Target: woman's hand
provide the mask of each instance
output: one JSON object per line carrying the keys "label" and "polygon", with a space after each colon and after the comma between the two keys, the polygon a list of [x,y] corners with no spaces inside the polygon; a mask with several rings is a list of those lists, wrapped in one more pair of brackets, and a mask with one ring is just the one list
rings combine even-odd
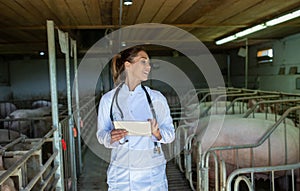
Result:
{"label": "woman's hand", "polygon": [[111,140],[110,142],[111,144],[117,141],[118,141],[123,138],[128,134],[128,131],[127,131],[123,129],[115,129],[111,131]]}
{"label": "woman's hand", "polygon": [[149,122],[150,120],[151,128],[152,135],[153,135],[158,139],[156,140],[160,140],[162,138],[160,132],[160,130],[159,130],[157,121],[154,119],[148,119]]}

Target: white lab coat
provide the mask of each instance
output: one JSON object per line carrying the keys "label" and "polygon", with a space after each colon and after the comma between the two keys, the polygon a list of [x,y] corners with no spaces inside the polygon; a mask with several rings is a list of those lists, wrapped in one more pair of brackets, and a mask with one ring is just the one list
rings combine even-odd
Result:
{"label": "white lab coat", "polygon": [[[112,148],[111,155],[111,159],[107,174],[107,182],[109,186],[109,190],[118,191],[167,191],[168,187],[165,168],[166,168],[166,161],[162,149],[160,154],[154,151],[154,142],[157,141],[159,147],[161,147],[161,143],[171,143],[175,137],[174,128],[168,105],[164,96],[159,92],[146,87],[147,91],[151,98],[156,114],[162,139],[158,141],[154,136],[150,137],[144,136],[126,136],[122,141],[110,144],[110,133],[113,127],[110,117],[110,111],[112,100],[116,90],[116,88],[105,94],[103,96],[100,101],[98,113],[98,117],[97,138],[100,144],[102,144],[108,148]],[[127,120],[146,121],[153,118],[147,99],[145,92],[140,85],[136,87],[134,91],[129,91],[128,85],[124,84],[121,88],[119,94],[116,98],[124,116],[123,120]],[[116,101],[113,103],[112,112],[114,120],[122,120],[120,112],[116,105]],[[129,140],[123,144],[119,144],[124,142],[125,140]]]}

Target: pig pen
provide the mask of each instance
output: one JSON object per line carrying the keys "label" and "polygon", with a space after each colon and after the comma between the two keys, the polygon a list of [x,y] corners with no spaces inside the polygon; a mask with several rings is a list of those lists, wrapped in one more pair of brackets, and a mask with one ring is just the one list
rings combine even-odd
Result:
{"label": "pig pen", "polygon": [[[238,157],[238,150],[244,148],[246,145],[242,145],[240,149],[238,145],[223,147],[212,145],[210,149],[204,148],[203,150],[203,142],[201,142],[199,133],[191,133],[190,130],[192,124],[184,123],[176,129],[176,143],[177,147],[184,148],[183,152],[177,155],[175,160],[182,172],[185,173],[186,177],[190,182],[191,188],[194,190],[207,190],[212,187],[216,190],[222,190],[231,189],[231,187],[226,189],[226,183],[230,180],[226,181],[226,177],[228,177],[229,169],[225,173],[218,168],[224,169],[226,162],[222,157],[223,149],[227,152],[230,150],[237,150],[234,155]],[[270,120],[270,119],[274,120],[273,126],[279,126],[280,122],[284,126],[289,123],[294,123],[298,128],[299,124],[299,109],[294,109],[290,110],[285,115],[284,113],[288,108],[299,105],[299,95],[280,93],[282,92],[265,92],[257,91],[256,95],[235,96],[235,98],[229,103],[225,109],[229,109],[236,101],[248,103],[250,99],[264,100],[257,103],[245,113],[237,115],[234,117],[254,118],[256,117],[261,119]],[[274,113],[270,114],[270,110],[264,110],[265,113],[261,113],[257,114],[258,108],[262,106],[268,107],[272,106]],[[287,164],[287,160],[274,169],[279,169],[286,168],[290,170],[291,166],[281,166]],[[249,190],[255,186],[255,177],[250,184]],[[298,148],[296,153],[299,153],[299,138],[296,138]],[[299,157],[293,157],[297,159],[294,164],[288,164],[295,167],[295,163],[299,162]],[[235,168],[239,169],[243,167],[238,164],[234,164]],[[231,118],[235,115],[226,115],[226,119]],[[264,141],[262,140],[258,140],[261,145]],[[215,165],[212,165],[211,161],[215,161]],[[230,172],[232,172],[234,168],[230,167]],[[275,185],[273,180],[270,185]],[[227,97],[233,97],[233,95],[227,95]],[[208,182],[214,182],[213,186]],[[260,169],[256,169],[256,171],[261,171],[261,167]],[[288,174],[295,174],[294,171]],[[268,179],[273,179],[270,175]],[[239,181],[244,180],[239,177]],[[271,169],[270,174],[274,173]],[[287,99],[286,101],[282,101],[282,99]],[[274,165],[268,168],[272,169]],[[236,178],[230,179],[235,181]],[[268,140],[268,137],[263,138]],[[255,144],[250,144],[254,147]],[[266,131],[265,134],[269,134]],[[257,148],[260,145],[256,145]]]}
{"label": "pig pen", "polygon": [[[8,118],[0,120],[2,127],[1,131],[7,131],[8,138],[4,138],[0,140],[1,144],[2,157],[4,166],[1,175],[1,180],[0,185],[4,184],[8,179],[13,180],[15,187],[13,190],[55,190],[58,178],[54,174],[58,167],[60,165],[63,170],[62,178],[64,182],[65,190],[70,190],[71,184],[71,180],[76,172],[76,163],[75,165],[71,162],[73,157],[78,156],[79,150],[77,146],[76,153],[71,148],[70,133],[75,136],[75,141],[78,141],[76,127],[70,123],[71,116],[66,116],[62,114],[66,111],[62,111],[59,116],[59,129],[53,129],[52,124],[52,117],[38,117],[16,118]],[[53,132],[58,131],[61,137],[61,145],[63,157],[59,165],[54,163],[54,158],[58,155],[58,151],[53,151]],[[22,139],[17,137],[16,134],[22,135]],[[13,140],[16,136],[18,140]],[[49,180],[45,179],[49,176]]]}
{"label": "pig pen", "polygon": [[[16,135],[17,132],[6,130],[8,133],[4,133],[5,130],[1,130],[2,135],[7,134],[8,136],[7,138],[1,137],[4,142],[1,141],[1,165],[0,182],[1,188],[9,190],[55,190],[56,180],[57,182],[57,177],[55,177],[55,171],[58,167],[57,164],[54,164],[54,159],[58,153],[57,151],[53,152],[49,150],[49,145],[52,149],[52,141],[51,137],[54,130],[49,131],[43,138],[30,139],[23,135],[11,137],[11,133],[12,134]],[[8,144],[7,141],[11,141]],[[10,182],[10,184],[6,183]]]}

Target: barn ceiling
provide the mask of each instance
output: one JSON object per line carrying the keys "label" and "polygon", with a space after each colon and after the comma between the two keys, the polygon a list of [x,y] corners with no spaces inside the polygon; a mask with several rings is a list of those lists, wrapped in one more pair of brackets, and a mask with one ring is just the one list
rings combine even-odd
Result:
{"label": "barn ceiling", "polygon": [[[300,9],[300,0],[190,0],[133,0],[133,5],[129,6],[124,6],[120,9],[120,0],[0,0],[0,54],[4,55],[8,54],[12,55],[17,54],[23,55],[30,54],[36,54],[42,50],[47,51],[47,43],[46,20],[53,20],[57,27],[69,33],[71,37],[77,40],[79,52],[83,53],[98,40],[109,31],[113,31],[126,26],[144,23],[158,23],[170,25],[178,27],[192,34],[204,43],[210,50],[215,51],[233,48],[241,46],[246,43],[242,40],[220,46],[215,46],[215,41],[226,36],[240,31],[244,29],[266,21],[272,18],[277,17],[294,10]],[[288,35],[300,32],[300,18],[290,21],[267,29],[248,36],[248,40],[249,44],[259,43],[282,38]]]}

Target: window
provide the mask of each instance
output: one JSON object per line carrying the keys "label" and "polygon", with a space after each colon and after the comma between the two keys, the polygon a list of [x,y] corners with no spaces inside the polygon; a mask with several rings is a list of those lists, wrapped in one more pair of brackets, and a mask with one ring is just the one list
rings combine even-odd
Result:
{"label": "window", "polygon": [[267,49],[259,50],[257,52],[257,62],[260,64],[268,63],[272,63],[273,61],[273,49],[269,48],[271,49]]}

